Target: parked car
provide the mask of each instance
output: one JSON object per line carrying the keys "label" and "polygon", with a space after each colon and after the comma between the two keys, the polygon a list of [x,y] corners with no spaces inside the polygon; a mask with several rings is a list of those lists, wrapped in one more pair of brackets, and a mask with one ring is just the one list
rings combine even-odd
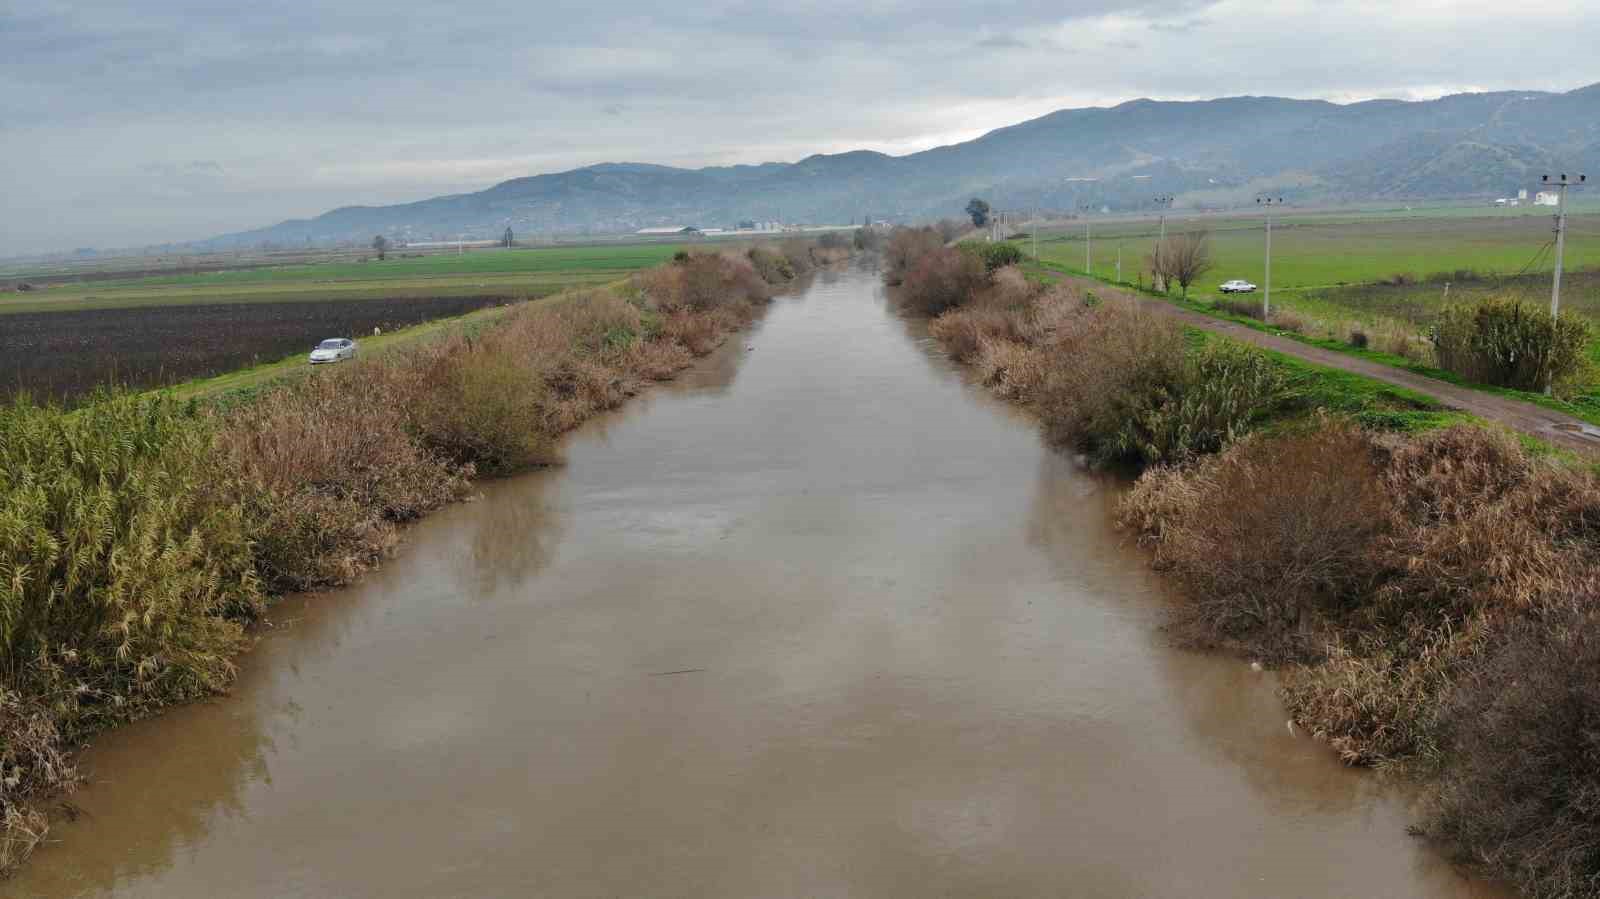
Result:
{"label": "parked car", "polygon": [[309,363],[314,364],[335,363],[349,359],[354,359],[357,351],[357,346],[355,341],[345,338],[336,338],[322,341],[309,355]]}
{"label": "parked car", "polygon": [[1218,289],[1223,293],[1246,293],[1255,291],[1258,287],[1253,283],[1239,279],[1223,282]]}

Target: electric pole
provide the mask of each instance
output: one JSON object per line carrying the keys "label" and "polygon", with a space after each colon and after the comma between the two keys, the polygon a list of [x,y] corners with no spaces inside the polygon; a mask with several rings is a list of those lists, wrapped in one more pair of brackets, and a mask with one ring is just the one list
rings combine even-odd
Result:
{"label": "electric pole", "polygon": [[[1160,262],[1165,254],[1165,214],[1172,207],[1175,197],[1171,195],[1156,196],[1153,201],[1156,207],[1160,211],[1158,217],[1158,241],[1155,258],[1157,262],[1156,269],[1162,269]],[[1160,290],[1166,292],[1166,277],[1159,271],[1152,274],[1161,279]]]}
{"label": "electric pole", "polygon": [[1262,314],[1263,323],[1270,318],[1271,260],[1272,207],[1281,206],[1284,202],[1283,197],[1257,197],[1256,203],[1266,210],[1265,272]]}
{"label": "electric pole", "polygon": [[1092,220],[1089,215],[1093,208],[1093,204],[1084,204],[1079,207],[1084,214],[1086,233],[1085,264],[1085,272],[1092,277]]}
{"label": "electric pole", "polygon": [[1574,180],[1563,173],[1553,178],[1547,174],[1542,176],[1541,184],[1556,187],[1557,197],[1557,213],[1555,217],[1555,260],[1551,306],[1552,318],[1559,316],[1559,305],[1564,256],[1564,240],[1566,228],[1566,211],[1565,196],[1567,188],[1580,186],[1586,183],[1586,175],[1580,173]]}

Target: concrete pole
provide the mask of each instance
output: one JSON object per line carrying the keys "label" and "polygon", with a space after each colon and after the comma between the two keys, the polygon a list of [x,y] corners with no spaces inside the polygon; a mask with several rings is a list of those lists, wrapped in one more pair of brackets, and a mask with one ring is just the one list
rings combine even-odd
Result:
{"label": "concrete pole", "polygon": [[1270,315],[1271,269],[1271,250],[1272,218],[1269,210],[1266,222],[1266,243],[1265,278],[1263,300],[1263,322],[1267,321]]}
{"label": "concrete pole", "polygon": [[1559,315],[1560,290],[1563,271],[1564,251],[1564,239],[1566,227],[1566,218],[1565,195],[1567,185],[1564,181],[1558,187],[1557,195],[1556,238],[1556,249],[1551,308],[1553,318]]}
{"label": "concrete pole", "polygon": [[[1164,213],[1159,216],[1159,231],[1157,251],[1157,258],[1159,262],[1163,259],[1165,252],[1165,216]],[[1156,273],[1161,282],[1160,287],[1161,293],[1166,293],[1167,288],[1165,275],[1161,273]]]}

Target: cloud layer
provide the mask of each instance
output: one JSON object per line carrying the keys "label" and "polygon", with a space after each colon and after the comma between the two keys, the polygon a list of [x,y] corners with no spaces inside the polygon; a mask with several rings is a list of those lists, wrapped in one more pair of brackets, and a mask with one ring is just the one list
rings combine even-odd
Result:
{"label": "cloud layer", "polygon": [[1425,98],[1456,91],[1515,88],[1561,90],[1600,80],[1592,52],[1600,24],[1556,0],[1528,0],[1513,14],[1486,0],[1215,2],[1186,0],[971,3],[955,0],[838,0],[566,3],[484,2],[406,6],[362,0],[337,4],[241,4],[202,0],[46,2],[15,0],[0,10],[0,196],[0,256],[87,245],[120,246],[199,238],[352,204],[391,203],[480,188],[503,179],[603,161],[643,161],[682,165],[791,160],[813,153],[866,147],[896,154],[927,148],[1068,106],[1107,105],[1142,96],[1177,99],[1254,93],[1345,100],[1375,97]]}

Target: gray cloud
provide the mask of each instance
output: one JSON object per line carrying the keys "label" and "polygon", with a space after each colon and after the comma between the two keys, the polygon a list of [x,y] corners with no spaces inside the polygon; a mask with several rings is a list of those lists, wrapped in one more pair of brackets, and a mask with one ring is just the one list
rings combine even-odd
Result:
{"label": "gray cloud", "polygon": [[0,8],[0,196],[0,255],[94,244],[126,245],[203,237],[358,203],[387,203],[485,187],[502,179],[614,159],[692,165],[797,159],[810,153],[864,147],[895,153],[914,151],[1069,106],[1106,105],[1142,96],[1182,99],[1245,93],[1331,98],[1422,97],[1471,88],[1568,89],[1600,78],[1600,64],[1586,62],[1600,24],[1568,16],[1565,0],[1528,0],[1517,20],[1565,16],[1571,27],[1544,32],[1539,55],[1504,52],[1509,15],[1489,0],[1396,7],[1381,0],[1220,0],[1016,0],[996,7],[959,0],[852,0],[554,3],[501,0],[404,6],[370,0],[332,4],[240,4],[218,0],[13,0]]}

